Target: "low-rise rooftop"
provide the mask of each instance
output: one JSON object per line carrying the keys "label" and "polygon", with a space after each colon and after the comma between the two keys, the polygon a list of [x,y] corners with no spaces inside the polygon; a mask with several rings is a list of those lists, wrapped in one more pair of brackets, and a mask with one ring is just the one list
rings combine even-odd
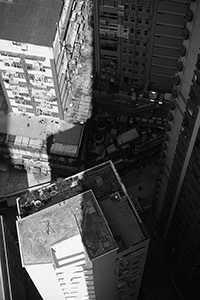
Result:
{"label": "low-rise rooftop", "polygon": [[58,203],[45,209],[28,216],[17,221],[17,227],[23,265],[31,264],[48,263],[52,261],[51,253],[50,249],[52,245],[80,234],[84,245],[90,258],[93,259],[110,251],[117,250],[117,245],[93,193],[90,190]]}
{"label": "low-rise rooftop", "polygon": [[49,138],[51,135],[52,137],[51,153],[65,153],[65,155],[76,157],[78,154],[84,128],[84,125],[68,123],[68,122],[61,120],[57,120],[53,118],[47,117],[30,116],[30,115],[19,113],[10,113],[8,114],[2,114],[0,120],[0,141],[9,143],[10,142],[18,146],[31,147],[39,149],[44,146],[48,144]]}
{"label": "low-rise rooftop", "polygon": [[57,134],[56,140],[62,140],[65,144],[69,143],[73,145],[78,145],[83,125],[69,123],[65,121],[59,120],[54,118],[37,116],[20,113],[11,113],[7,114],[2,114],[0,120],[0,132],[13,135],[17,135],[25,137],[34,138],[44,140],[46,139],[48,135]]}

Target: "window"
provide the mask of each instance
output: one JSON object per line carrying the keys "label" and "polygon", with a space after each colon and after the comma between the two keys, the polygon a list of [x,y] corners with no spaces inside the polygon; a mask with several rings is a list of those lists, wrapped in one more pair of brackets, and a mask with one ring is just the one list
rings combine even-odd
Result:
{"label": "window", "polygon": [[200,54],[198,54],[196,65],[197,70],[200,70]]}
{"label": "window", "polygon": [[129,83],[129,78],[128,77],[124,77],[123,79],[124,83]]}
{"label": "window", "polygon": [[196,75],[195,73],[193,77],[193,82],[195,83],[198,88],[200,88],[200,78],[199,80],[200,76],[198,72],[199,71],[195,71]]}
{"label": "window", "polygon": [[33,113],[33,109],[27,108],[26,107],[26,112],[31,113]]}
{"label": "window", "polygon": [[19,42],[12,42],[13,45],[20,46],[23,44]]}

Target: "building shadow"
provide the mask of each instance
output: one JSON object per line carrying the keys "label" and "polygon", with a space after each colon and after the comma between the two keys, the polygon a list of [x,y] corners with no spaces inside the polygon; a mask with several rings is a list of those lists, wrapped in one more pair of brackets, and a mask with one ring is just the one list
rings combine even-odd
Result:
{"label": "building shadow", "polygon": [[46,150],[48,157],[48,171],[51,175],[51,181],[55,180],[59,177],[65,178],[81,171],[85,169],[85,166],[87,158],[87,143],[90,127],[90,119],[84,125],[78,124],[70,124],[70,128],[66,130],[58,132],[54,134],[50,134],[47,138],[46,143]]}
{"label": "building shadow", "polygon": [[[27,299],[42,300],[42,299],[33,283],[24,268],[22,268],[17,239],[18,241],[15,222],[16,222],[17,215],[16,198],[25,193],[29,187],[27,171],[24,167],[22,159],[20,160],[16,153],[25,152],[25,147],[14,144],[18,136],[12,134],[12,125],[11,127],[8,109],[4,95],[0,85],[0,142],[0,213],[2,222],[2,231],[5,238],[1,242],[1,248],[4,254],[7,253],[8,257],[8,264],[5,263],[4,256],[1,255],[1,272],[4,277],[5,287],[2,282],[1,286],[7,294],[6,297],[8,297],[9,291],[8,292],[9,279],[11,283],[12,296],[14,299],[25,300]],[[11,273],[11,277],[7,275]]]}
{"label": "building shadow", "polygon": [[21,157],[23,152],[25,152],[23,147],[18,146],[16,143],[18,136],[15,134],[13,134],[13,127],[12,120],[9,115],[8,107],[4,96],[3,91],[0,84],[0,213],[3,213],[5,209],[11,206],[15,205],[15,200],[16,196],[28,188],[27,174],[22,164],[20,164],[21,160],[19,159],[21,150]]}

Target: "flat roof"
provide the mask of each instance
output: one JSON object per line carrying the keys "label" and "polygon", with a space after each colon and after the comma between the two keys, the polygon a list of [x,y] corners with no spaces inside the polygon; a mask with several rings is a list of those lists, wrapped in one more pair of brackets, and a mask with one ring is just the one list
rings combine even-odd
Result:
{"label": "flat roof", "polygon": [[[72,197],[92,189],[92,191],[99,205],[116,241],[120,251],[127,249],[131,246],[148,238],[144,230],[142,222],[139,217],[136,210],[130,200],[127,192],[112,162],[109,161],[64,179],[59,179],[54,183],[53,183],[48,186],[30,190],[27,194],[23,195],[17,199],[17,204],[19,216],[22,220],[31,217],[37,224],[38,220],[33,216],[37,216],[37,211],[44,211],[53,205],[58,204],[63,201],[67,201]],[[34,205],[36,200],[40,200],[40,206]]]}
{"label": "flat roof", "polygon": [[139,135],[136,129],[134,128],[132,129],[127,131],[117,136],[116,139],[118,143],[118,144],[123,145],[121,144],[127,143],[133,140],[138,138],[139,136]]}
{"label": "flat roof", "polygon": [[48,117],[32,116],[26,114],[20,113],[11,113],[7,114],[2,114],[0,118],[0,133],[3,133],[36,139],[42,140],[46,140],[49,135],[53,134],[55,142],[72,145],[79,145],[81,136],[82,136],[83,125],[79,124],[74,124],[66,122],[68,121],[59,120],[52,118]]}
{"label": "flat roof", "polygon": [[17,229],[22,260],[23,265],[33,264],[48,263],[52,262],[51,251],[50,247],[57,243],[63,241],[80,234],[84,245],[88,253],[90,259],[93,259],[108,252],[118,249],[117,245],[99,206],[93,192],[90,190],[58,203],[45,209],[28,216],[17,221]]}
{"label": "flat roof", "polygon": [[56,28],[56,24],[59,20],[63,5],[63,0],[13,0],[11,1],[0,1],[0,39],[2,39],[25,43],[50,47],[52,46]]}
{"label": "flat roof", "polygon": [[114,236],[115,237],[119,247],[119,250],[124,250],[146,239],[146,238],[139,225],[138,221],[134,215],[133,210],[127,197],[125,195],[122,200],[115,201],[110,197],[106,198],[100,202],[100,206],[109,225]]}

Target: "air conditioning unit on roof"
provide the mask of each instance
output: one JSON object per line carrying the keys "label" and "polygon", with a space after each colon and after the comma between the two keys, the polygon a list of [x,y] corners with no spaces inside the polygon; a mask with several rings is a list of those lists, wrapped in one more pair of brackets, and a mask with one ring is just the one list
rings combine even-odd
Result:
{"label": "air conditioning unit on roof", "polygon": [[28,49],[28,45],[26,44],[21,44],[21,50],[23,51],[27,51]]}

